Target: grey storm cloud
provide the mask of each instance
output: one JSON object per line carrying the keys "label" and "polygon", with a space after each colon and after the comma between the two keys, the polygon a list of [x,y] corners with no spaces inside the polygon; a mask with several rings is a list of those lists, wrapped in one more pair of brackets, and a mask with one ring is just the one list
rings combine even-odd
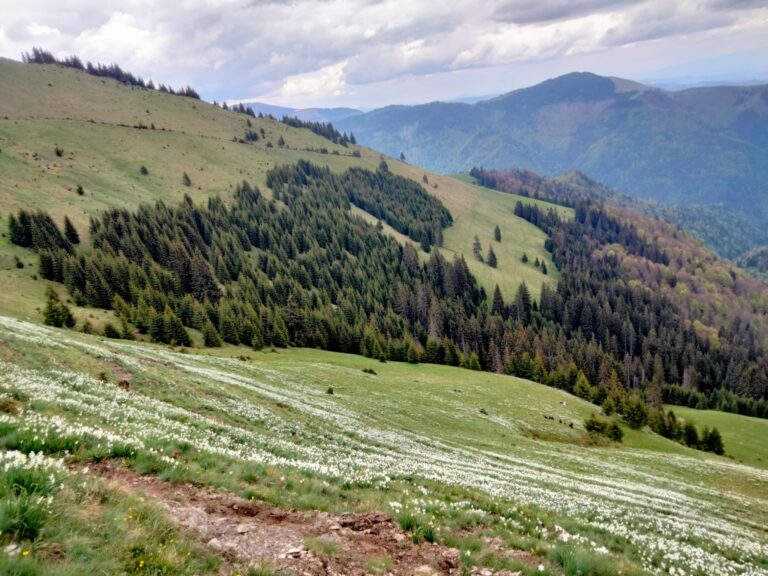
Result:
{"label": "grey storm cloud", "polygon": [[495,4],[492,14],[493,18],[500,21],[526,24],[546,22],[584,16],[609,10],[619,9],[637,2],[630,0],[559,0],[548,2],[533,0],[501,0]]}
{"label": "grey storm cloud", "polygon": [[15,58],[33,46],[41,46],[60,56],[76,53],[86,60],[114,62],[140,75],[167,83],[195,85],[203,94],[241,96],[265,94],[284,99],[359,93],[368,85],[397,82],[404,78],[429,76],[602,52],[634,43],[756,24],[766,28],[768,9],[764,0],[641,0],[491,0],[483,3],[471,0],[435,1],[389,0],[185,0],[182,4],[157,0],[124,0],[118,3],[101,0],[12,0],[0,0],[0,55]]}

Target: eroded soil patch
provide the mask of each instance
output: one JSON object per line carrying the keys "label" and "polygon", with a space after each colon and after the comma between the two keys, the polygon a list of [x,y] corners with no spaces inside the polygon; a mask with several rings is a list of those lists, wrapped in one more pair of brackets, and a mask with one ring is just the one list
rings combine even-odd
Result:
{"label": "eroded soil patch", "polygon": [[142,494],[163,506],[184,531],[223,556],[230,565],[248,565],[266,562],[278,569],[284,569],[296,574],[312,576],[338,575],[351,576],[368,574],[373,562],[386,568],[381,572],[400,575],[460,574],[458,550],[426,542],[414,543],[409,535],[401,530],[389,515],[382,512],[354,513],[337,515],[313,511],[304,512],[278,508],[207,488],[186,484],[172,484],[151,476],[143,476],[112,462],[104,462],[90,467],[89,472],[106,478],[113,487]]}

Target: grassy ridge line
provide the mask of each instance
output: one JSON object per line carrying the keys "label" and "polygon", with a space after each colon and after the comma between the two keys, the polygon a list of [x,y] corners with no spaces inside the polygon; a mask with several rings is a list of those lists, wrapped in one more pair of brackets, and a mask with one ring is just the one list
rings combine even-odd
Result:
{"label": "grassy ridge line", "polygon": [[[227,198],[236,184],[246,179],[264,189],[267,171],[276,165],[307,159],[339,172],[355,166],[376,170],[382,156],[377,152],[359,147],[360,158],[351,156],[351,150],[334,144],[306,130],[297,129],[265,119],[249,119],[196,100],[123,86],[112,80],[93,77],[75,70],[43,65],[25,65],[0,58],[0,74],[5,79],[0,88],[0,200],[5,212],[26,208],[47,209],[60,223],[67,214],[85,238],[90,216],[108,207],[135,209],[139,204],[159,200],[175,204],[187,193],[197,202],[215,194]],[[445,251],[464,254],[470,267],[489,294],[498,282],[506,299],[512,297],[523,279],[537,296],[543,281],[556,279],[557,272],[543,249],[543,234],[511,213],[515,203],[509,197],[444,176],[426,172],[429,180],[428,190],[440,199],[453,214],[455,223],[446,233]],[[478,233],[486,252],[495,223],[501,226],[505,240],[494,246],[500,263],[496,271],[472,259],[472,239]],[[391,170],[421,183],[425,170],[387,158]],[[550,279],[519,261],[523,251],[548,263]],[[252,146],[232,142],[232,137],[242,137],[249,128],[266,135]],[[43,293],[27,282],[8,280],[25,293]],[[181,185],[184,171],[191,177],[191,187]],[[154,123],[157,130],[132,128],[140,123],[148,127]],[[286,149],[276,146],[281,135],[287,143]],[[56,145],[64,149],[61,158],[54,153]],[[140,166],[146,166],[150,174],[140,175]],[[84,187],[84,196],[76,194],[78,185]],[[13,313],[13,307],[2,307],[6,313]],[[312,151],[327,148],[328,154]],[[7,267],[0,274],[7,277]]]}
{"label": "grassy ridge line", "polygon": [[[172,477],[223,477],[252,463],[278,470],[256,476],[301,478],[289,470],[305,470],[311,478],[335,478],[336,485],[360,485],[362,491],[309,493],[292,481],[290,486],[258,482],[249,488],[261,497],[280,500],[281,505],[318,507],[381,506],[396,513],[401,505],[449,530],[445,509],[423,504],[432,494],[452,493],[449,502],[462,502],[476,491],[492,496],[493,506],[534,506],[538,513],[601,546],[608,542],[618,556],[637,559],[653,573],[680,565],[689,573],[767,573],[759,567],[768,557],[768,543],[755,521],[767,512],[768,472],[693,451],[645,432],[627,431],[625,447],[589,447],[580,422],[594,407],[561,392],[523,380],[438,366],[379,363],[365,358],[312,350],[292,350],[279,353],[249,353],[250,362],[207,354],[182,354],[157,346],[99,339],[3,319],[3,375],[0,388],[25,397],[25,418],[10,421],[24,434],[44,437],[48,428],[55,438],[81,437],[89,446],[100,429],[114,436],[111,448],[92,446],[96,452],[125,445],[138,452],[137,463]],[[89,377],[102,371],[115,380],[132,374],[131,393]],[[389,486],[410,478],[430,486],[423,496]],[[545,413],[576,424],[574,428],[542,418]],[[242,356],[244,349],[228,348],[221,352]],[[181,468],[169,455],[184,453]],[[379,371],[377,376],[362,373],[362,366]],[[538,531],[537,543],[550,537]]]}

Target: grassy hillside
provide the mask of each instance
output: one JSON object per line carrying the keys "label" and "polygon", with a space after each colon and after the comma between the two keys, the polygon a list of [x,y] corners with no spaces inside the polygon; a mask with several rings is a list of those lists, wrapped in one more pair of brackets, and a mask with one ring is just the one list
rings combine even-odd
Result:
{"label": "grassy hillside", "polygon": [[693,421],[700,427],[707,426],[711,428],[716,427],[721,431],[728,454],[738,462],[757,467],[768,468],[768,444],[765,440],[768,436],[768,421],[734,414],[710,410],[697,410],[680,406],[670,406],[677,416]]}
{"label": "grassy hillside", "polygon": [[[426,537],[459,550],[462,564],[523,571],[527,574],[644,574],[683,569],[688,574],[765,574],[768,567],[768,543],[759,519],[767,514],[768,478],[764,469],[734,464],[726,459],[691,451],[647,432],[627,430],[624,445],[593,445],[581,422],[595,407],[564,393],[523,380],[445,367],[376,362],[365,358],[308,350],[257,353],[236,347],[200,356],[154,345],[111,341],[2,318],[0,394],[8,408],[0,417],[0,441],[7,449],[42,450],[59,459],[67,449],[75,460],[122,456],[129,467],[177,482],[192,480],[280,506],[338,512],[385,510],[418,539]],[[64,534],[45,533],[41,541],[23,544],[35,561],[45,565],[51,537],[62,552],[47,574],[89,564],[74,552],[78,543]],[[119,529],[132,522],[127,515],[115,520]]]}
{"label": "grassy hillside", "polygon": [[[0,87],[0,199],[5,213],[27,208],[48,210],[60,223],[67,214],[84,236],[90,216],[108,207],[132,208],[159,200],[175,204],[187,193],[197,202],[215,194],[226,198],[244,178],[264,189],[266,172],[274,166],[306,159],[338,171],[359,165],[375,170],[381,160],[379,153],[360,147],[360,157],[352,156],[352,150],[334,144],[306,130],[293,128],[267,119],[253,119],[192,99],[119,85],[115,81],[55,66],[22,64],[0,58],[0,73],[5,80]],[[449,177],[428,173],[428,190],[440,199],[453,214],[455,225],[446,235],[445,251],[465,253],[470,267],[490,293],[498,282],[506,298],[513,295],[520,281],[525,280],[536,296],[543,282],[550,280],[534,269],[517,266],[522,245],[532,260],[536,257],[546,261],[552,278],[558,273],[543,249],[543,235],[511,212],[515,202],[502,195],[465,184]],[[510,241],[496,247],[500,267],[495,271],[471,259],[473,234],[481,236],[486,251],[495,223],[503,227]],[[42,293],[13,268],[13,253],[3,250],[1,273],[26,293]],[[389,158],[390,170],[421,182],[425,171]],[[248,128],[265,134],[257,143],[245,145],[232,140],[243,137]],[[185,171],[192,181],[188,188],[181,183]],[[281,136],[287,144],[283,149],[276,144]],[[141,175],[142,165],[149,174]],[[12,313],[12,306],[2,310]]]}

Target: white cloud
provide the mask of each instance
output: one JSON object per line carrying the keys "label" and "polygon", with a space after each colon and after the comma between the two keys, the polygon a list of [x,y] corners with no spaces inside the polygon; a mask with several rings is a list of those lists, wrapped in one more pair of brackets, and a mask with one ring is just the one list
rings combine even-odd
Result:
{"label": "white cloud", "polygon": [[30,37],[40,41],[49,41],[58,38],[61,34],[58,29],[50,26],[38,24],[33,22],[25,27],[25,31]]}
{"label": "white cloud", "polygon": [[128,68],[133,65],[146,66],[163,57],[163,37],[152,30],[142,27],[135,16],[120,12],[115,12],[107,22],[97,28],[83,32],[73,41],[73,51],[88,59],[119,63]]}
{"label": "white cloud", "polygon": [[301,99],[307,97],[326,98],[330,96],[337,96],[342,94],[346,86],[344,70],[348,62],[344,61],[309,73],[292,76],[285,79],[276,95],[290,99]]}
{"label": "white cloud", "polygon": [[633,59],[642,61],[649,45],[667,41],[667,64],[676,64],[682,40],[715,31],[727,39],[719,49],[709,46],[710,52],[735,50],[742,41],[737,32],[744,27],[764,30],[763,47],[768,50],[768,11],[760,0],[553,0],[451,0],[184,0],[176,4],[159,0],[24,0],[0,0],[0,11],[3,15],[0,55],[16,58],[36,44],[61,56],[77,53],[86,60],[115,62],[141,76],[176,85],[190,83],[211,99],[272,95],[283,99],[321,97],[341,99],[356,94],[370,94],[366,87],[395,83],[414,85],[413,78],[485,70],[534,62],[563,61],[585,54],[601,55],[606,63],[615,49],[630,46],[634,52],[621,52],[628,60],[625,73],[631,75]]}

